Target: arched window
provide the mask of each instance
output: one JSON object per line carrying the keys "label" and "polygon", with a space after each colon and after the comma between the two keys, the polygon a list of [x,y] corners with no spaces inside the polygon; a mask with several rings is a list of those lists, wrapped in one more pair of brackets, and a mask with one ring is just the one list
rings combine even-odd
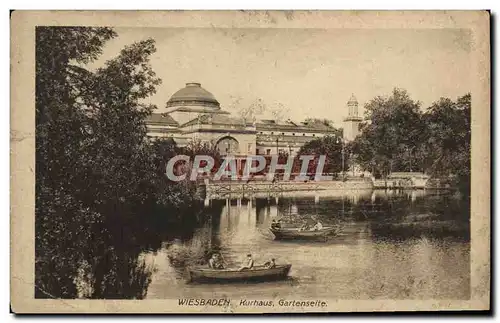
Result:
{"label": "arched window", "polygon": [[221,155],[236,154],[239,150],[239,144],[238,142],[235,138],[228,136],[222,138],[218,141],[216,145],[217,149]]}

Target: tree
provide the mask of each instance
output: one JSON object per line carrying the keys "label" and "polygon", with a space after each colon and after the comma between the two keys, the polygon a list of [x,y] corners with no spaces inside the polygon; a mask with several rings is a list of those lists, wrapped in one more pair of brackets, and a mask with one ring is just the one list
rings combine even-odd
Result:
{"label": "tree", "polygon": [[288,119],[287,116],[289,115],[290,111],[281,103],[274,103],[269,109],[269,111],[273,118],[277,123],[283,122],[283,121]]}
{"label": "tree", "polygon": [[156,50],[152,38],[132,44],[124,48],[117,57],[107,62],[104,67],[100,68],[90,77],[82,95],[83,105],[87,114],[86,135],[81,143],[84,155],[81,156],[83,172],[92,185],[79,197],[91,207],[96,207],[99,213],[124,215],[127,210],[134,210],[130,206],[142,205],[150,197],[154,188],[151,183],[155,168],[146,134],[145,119],[155,107],[141,103],[143,99],[155,93],[156,86],[161,83],[149,65],[149,58]]}
{"label": "tree", "polygon": [[455,102],[448,98],[443,98],[432,104],[424,116],[424,118],[428,126],[426,148],[427,171],[434,176],[444,176],[453,175],[457,176],[461,184],[465,187],[470,186],[470,156],[471,134],[471,95],[467,94],[458,98]]}
{"label": "tree", "polygon": [[469,93],[454,101],[448,98],[442,98],[432,104],[430,108],[423,114],[420,110],[420,103],[412,100],[405,90],[395,89],[390,97],[376,97],[365,106],[366,114],[365,122],[361,125],[361,133],[352,144],[352,149],[356,156],[356,161],[366,170],[371,171],[376,177],[385,177],[392,171],[423,171],[433,176],[443,178],[454,174],[463,188],[469,188],[470,181],[471,97]]}
{"label": "tree", "polygon": [[266,104],[261,99],[257,99],[248,105],[241,105],[242,97],[237,97],[232,104],[235,109],[240,117],[247,123],[252,123],[256,122],[258,116],[262,114],[267,108]]}
{"label": "tree", "polygon": [[[294,172],[300,172],[301,161],[299,160],[300,156],[307,155],[311,155],[315,156],[314,160],[309,163],[308,173],[315,174],[319,160],[319,158],[322,154],[326,156],[325,164],[323,168],[323,173],[333,174],[331,173],[337,174],[343,172],[342,157],[342,142],[339,137],[330,136],[326,136],[311,141],[302,146],[297,155],[294,164]],[[344,171],[346,170],[349,162],[348,158],[349,154],[345,146],[344,149]]]}
{"label": "tree", "polygon": [[96,221],[98,216],[95,212],[83,206],[73,194],[80,186],[75,170],[80,168],[81,143],[86,117],[84,111],[78,108],[79,91],[76,87],[89,73],[78,66],[95,60],[100,54],[104,43],[117,35],[110,28],[62,27],[36,27],[36,91],[35,95],[36,119],[36,160],[35,243],[35,297],[75,297],[77,291],[72,279],[76,276],[78,260],[82,255],[81,251],[88,243],[88,237],[85,233],[86,223]]}
{"label": "tree", "polygon": [[94,72],[85,69],[84,65],[94,60],[99,56],[106,41],[116,36],[115,32],[108,28],[66,27],[38,27],[36,31],[36,205],[35,210],[36,240],[35,283],[37,297],[77,297],[75,281],[83,261],[93,256],[90,245],[122,228],[113,220],[120,217],[129,218],[148,201],[156,190],[151,179],[155,173],[154,162],[146,135],[144,120],[153,107],[141,103],[143,99],[153,94],[160,81],[149,66],[149,56],[155,51],[154,42],[150,40],[141,41],[123,49],[119,56],[107,62],[105,66]]}
{"label": "tree", "polygon": [[425,127],[420,109],[420,102],[412,100],[405,90],[395,88],[390,97],[376,97],[365,105],[365,121],[361,126],[361,133],[352,144],[353,152],[356,156],[357,163],[364,169],[384,177],[393,171],[422,170],[423,163],[421,154],[423,138],[425,134]]}

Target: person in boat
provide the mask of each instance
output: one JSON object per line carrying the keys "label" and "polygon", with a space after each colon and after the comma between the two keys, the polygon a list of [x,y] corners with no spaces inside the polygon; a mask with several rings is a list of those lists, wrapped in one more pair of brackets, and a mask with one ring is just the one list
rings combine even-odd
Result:
{"label": "person in boat", "polygon": [[323,225],[322,224],[318,219],[316,223],[312,228],[312,230],[315,231],[319,231],[323,229]]}
{"label": "person in boat", "polygon": [[216,256],[216,269],[225,269],[227,264],[224,259],[222,255],[223,254],[217,253]]}
{"label": "person in boat", "polygon": [[217,253],[216,256],[215,269],[225,269],[225,262],[221,254]]}
{"label": "person in boat", "polygon": [[215,269],[216,265],[216,255],[214,252],[208,262],[208,264],[209,268],[214,269]]}
{"label": "person in boat", "polygon": [[308,221],[303,221],[303,223],[299,229],[299,231],[306,231],[310,229],[310,227],[307,222]]}
{"label": "person in boat", "polygon": [[242,267],[239,268],[240,271],[244,270],[248,270],[252,269],[254,265],[254,261],[251,254],[247,254],[247,259],[245,263]]}
{"label": "person in boat", "polygon": [[217,253],[214,253],[209,261],[209,267],[212,269],[223,269],[225,268],[224,261],[221,255]]}
{"label": "person in boat", "polygon": [[281,229],[281,222],[277,221],[274,219],[273,218],[271,225],[271,229]]}
{"label": "person in boat", "polygon": [[271,261],[266,262],[264,265],[265,267],[269,269],[277,267],[276,266],[275,259],[273,258],[272,257]]}

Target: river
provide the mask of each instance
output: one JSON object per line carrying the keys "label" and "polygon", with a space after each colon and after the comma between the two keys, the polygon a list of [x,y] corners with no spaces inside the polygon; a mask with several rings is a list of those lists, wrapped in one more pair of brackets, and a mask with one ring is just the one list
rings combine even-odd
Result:
{"label": "river", "polygon": [[[143,252],[140,257],[151,270],[150,282],[144,297],[151,299],[173,299],[189,297],[204,298],[217,297],[240,298],[283,298],[304,299],[309,298],[346,299],[470,299],[470,267],[469,208],[468,203],[455,194],[436,191],[376,191],[298,192],[276,197],[216,200],[208,201],[204,211],[206,219],[191,235],[163,241],[159,250]],[[292,263],[289,279],[283,281],[247,284],[206,284],[186,282],[186,267],[205,265],[208,255],[214,250],[220,251],[229,266],[238,267],[250,252],[258,265],[274,257],[277,263]],[[317,217],[326,225],[333,223],[340,224],[341,232],[327,241],[295,242],[276,241],[268,229],[272,220],[283,217],[306,217],[310,215]]]}

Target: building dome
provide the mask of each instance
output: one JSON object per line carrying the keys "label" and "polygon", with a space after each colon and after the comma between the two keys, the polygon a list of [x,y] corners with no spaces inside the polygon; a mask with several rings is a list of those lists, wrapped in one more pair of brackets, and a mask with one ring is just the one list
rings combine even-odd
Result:
{"label": "building dome", "polygon": [[167,107],[192,105],[212,107],[216,108],[220,108],[220,104],[210,92],[201,87],[201,84],[192,82],[193,83],[186,83],[186,86],[173,94],[167,103]]}

